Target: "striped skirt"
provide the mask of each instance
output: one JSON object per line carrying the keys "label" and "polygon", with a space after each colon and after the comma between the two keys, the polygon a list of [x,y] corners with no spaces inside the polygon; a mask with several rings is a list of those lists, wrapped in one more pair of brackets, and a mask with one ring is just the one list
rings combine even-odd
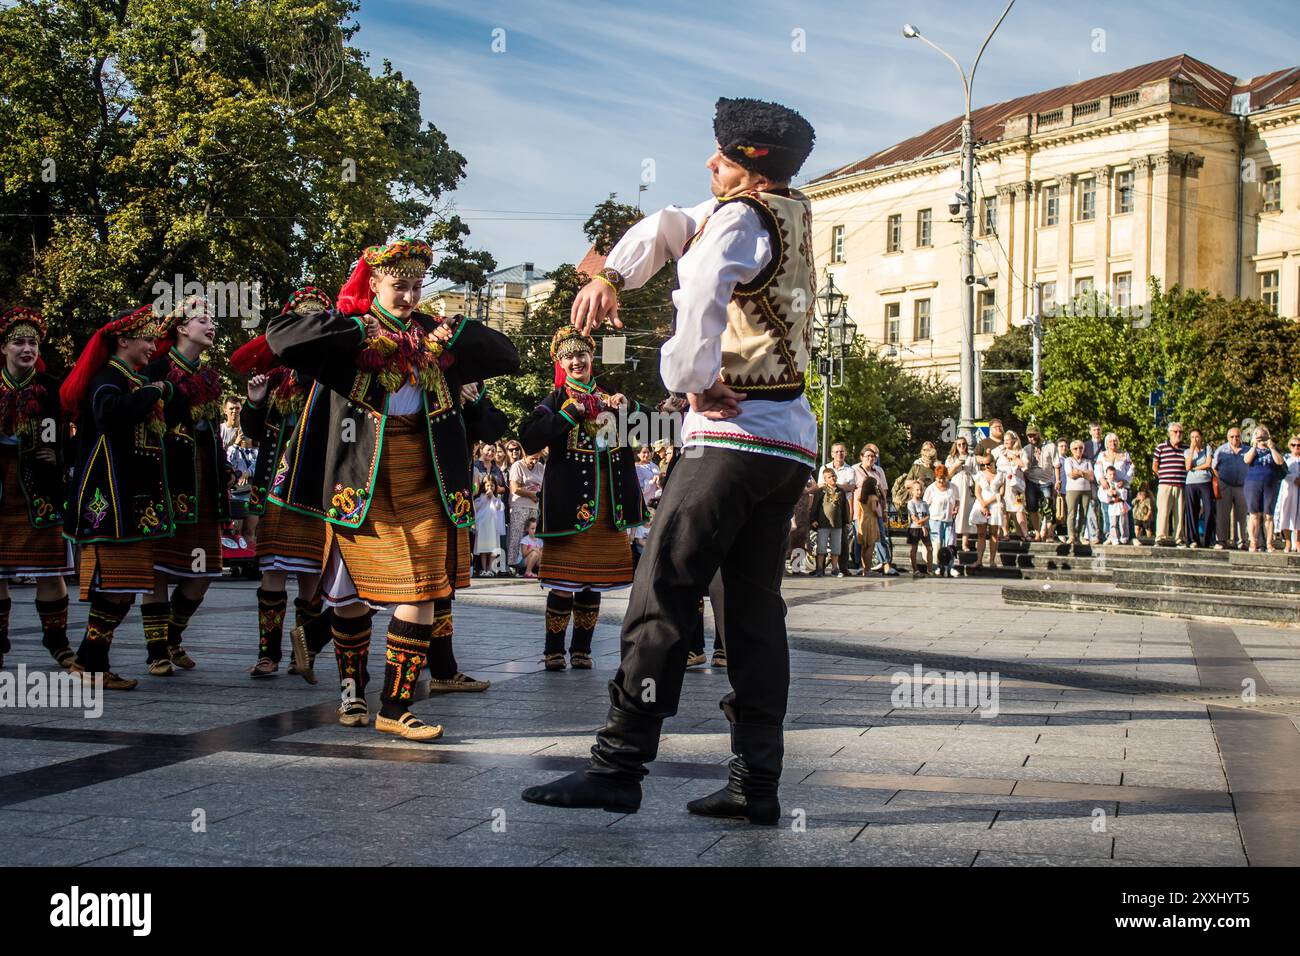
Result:
{"label": "striped skirt", "polygon": [[212,466],[206,446],[200,443],[196,457],[198,514],[196,521],[189,523],[176,522],[174,536],[155,542],[154,568],[173,577],[201,579],[220,578],[222,573],[221,525],[216,505],[216,496],[210,487],[209,470]]}
{"label": "striped skirt", "polygon": [[326,521],[271,503],[256,524],[256,548],[260,571],[320,574],[325,549]]}
{"label": "striped skirt", "polygon": [[469,566],[469,532],[457,530],[446,515],[432,468],[423,415],[388,416],[383,446],[366,518],[358,530],[326,523],[324,552],[326,557],[323,585],[326,601],[334,606],[362,601],[375,605],[422,603],[451,596],[455,585],[468,584]]}
{"label": "striped skirt", "polygon": [[632,581],[633,569],[631,542],[627,533],[616,528],[613,521],[610,495],[602,493],[596,522],[587,530],[569,535],[545,537],[539,574],[541,587],[574,592],[582,590],[605,591],[629,587]]}
{"label": "striped skirt", "polygon": [[0,580],[20,576],[39,577],[68,575],[74,570],[72,545],[62,537],[62,528],[58,525],[39,529],[32,527],[29,517],[27,501],[19,481],[19,458],[17,453],[1,452],[0,457],[0,480],[3,484],[3,494],[0,498]]}
{"label": "striped skirt", "polygon": [[154,591],[155,542],[146,540],[126,543],[103,543],[82,545],[80,553],[80,598],[84,601],[90,600],[92,591],[111,593],[146,594]]}

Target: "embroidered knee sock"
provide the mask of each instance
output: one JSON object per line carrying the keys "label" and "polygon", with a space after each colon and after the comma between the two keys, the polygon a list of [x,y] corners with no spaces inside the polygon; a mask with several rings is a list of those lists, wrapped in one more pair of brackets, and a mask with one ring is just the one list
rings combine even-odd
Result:
{"label": "embroidered knee sock", "polygon": [[147,656],[147,661],[169,659],[168,648],[169,626],[171,614],[171,606],[166,602],[151,602],[142,605],[141,609]]}
{"label": "embroidered knee sock", "polygon": [[115,602],[100,594],[92,592],[90,609],[85,633],[77,654],[77,664],[89,672],[104,672],[109,670],[109,652],[114,632],[129,611],[130,605],[124,602]]}
{"label": "embroidered knee sock", "polygon": [[453,619],[451,605],[451,599],[435,599],[435,619],[432,626],[431,641],[428,654],[427,668],[431,679],[446,680],[455,676],[459,669],[454,655],[453,638]]}
{"label": "embroidered knee sock", "polygon": [[584,591],[574,596],[573,611],[573,629],[570,653],[577,652],[590,654],[594,632],[597,622],[601,598],[600,592]]}
{"label": "embroidered knee sock", "polygon": [[67,622],[69,603],[69,596],[65,595],[60,598],[44,600],[38,598],[35,602],[36,609],[41,622],[43,646],[53,654],[69,646],[67,634]]}
{"label": "embroidered knee sock", "polygon": [[183,633],[189,624],[191,618],[200,606],[203,598],[190,598],[179,588],[172,594],[167,640],[171,647],[181,646]]}
{"label": "embroidered knee sock", "polygon": [[283,627],[287,604],[287,594],[284,590],[273,591],[260,588],[256,591],[258,606],[259,646],[258,657],[269,659],[278,663],[282,658]]}
{"label": "embroidered knee sock", "polygon": [[407,711],[414,698],[414,692],[427,657],[434,626],[415,623],[393,618],[390,622],[387,635],[384,685],[381,695],[381,716],[392,719],[399,718]]}
{"label": "embroidered knee sock", "polygon": [[349,698],[363,699],[368,681],[367,667],[372,630],[370,615],[353,618],[343,618],[334,613],[332,618],[331,631],[338,668],[341,692],[345,700]]}
{"label": "embroidered knee sock", "polygon": [[573,597],[571,593],[549,590],[547,598],[545,616],[546,640],[544,654],[564,653],[564,640],[573,606]]}

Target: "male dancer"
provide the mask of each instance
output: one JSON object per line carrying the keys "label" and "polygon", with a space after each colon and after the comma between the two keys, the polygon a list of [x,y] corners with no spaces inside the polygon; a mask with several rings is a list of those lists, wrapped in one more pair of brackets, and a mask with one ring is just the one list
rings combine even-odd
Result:
{"label": "male dancer", "polygon": [[808,359],[814,285],[810,202],[787,185],[813,148],[814,130],[798,113],[776,104],[747,99],[720,99],[715,118],[716,151],[708,161],[715,199],[688,210],[671,206],[634,225],[610,252],[603,272],[577,295],[571,314],[576,327],[588,331],[609,318],[616,326],[619,289],[640,287],[679,250],[676,331],[661,353],[661,375],[670,392],[686,393],[690,407],[683,425],[684,456],[667,484],[645,552],[637,568],[622,636],[622,664],[610,685],[611,708],[586,770],[523,792],[528,802],[564,807],[597,807],[616,812],[636,812],[647,763],[655,758],[663,719],[676,713],[700,596],[720,567],[724,585],[728,674],[733,690],[720,703],[731,724],[733,758],[727,787],[687,806],[692,813],[774,824],[780,816],[777,792],[783,757],[782,725],[788,704],[789,664],[780,587],[789,520],[816,457],[816,421],[802,392]]}

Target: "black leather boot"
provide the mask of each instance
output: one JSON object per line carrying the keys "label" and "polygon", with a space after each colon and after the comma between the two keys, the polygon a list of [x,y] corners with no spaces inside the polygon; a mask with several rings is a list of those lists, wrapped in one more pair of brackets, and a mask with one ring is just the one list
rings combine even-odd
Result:
{"label": "black leather boot", "polygon": [[655,758],[663,719],[634,713],[611,704],[606,726],[598,733],[588,768],[547,784],[528,788],[521,797],[529,803],[568,808],[599,808],[610,812],[633,813],[639,809],[641,798],[640,780],[648,773],[644,765]]}
{"label": "black leather boot", "polygon": [[735,819],[744,819],[756,824],[773,825],[779,821],[781,813],[778,797],[778,788],[783,759],[783,727],[733,722],[731,729],[733,758],[729,766],[729,780],[727,786],[711,795],[688,803],[687,808],[692,814]]}

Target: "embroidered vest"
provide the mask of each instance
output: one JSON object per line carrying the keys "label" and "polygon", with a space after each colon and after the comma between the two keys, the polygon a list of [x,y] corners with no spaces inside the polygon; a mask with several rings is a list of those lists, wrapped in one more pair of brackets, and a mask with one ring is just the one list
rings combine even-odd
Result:
{"label": "embroidered vest", "polygon": [[[726,202],[741,202],[753,209],[769,234],[772,252],[770,263],[750,282],[736,287],[728,306],[728,325],[722,336],[722,379],[727,385],[756,399],[791,400],[803,393],[805,371],[809,361],[816,284],[812,247],[811,202],[802,193],[792,189],[775,192],[755,191],[720,200],[714,212]],[[686,252],[707,226],[708,218],[682,251]]]}

